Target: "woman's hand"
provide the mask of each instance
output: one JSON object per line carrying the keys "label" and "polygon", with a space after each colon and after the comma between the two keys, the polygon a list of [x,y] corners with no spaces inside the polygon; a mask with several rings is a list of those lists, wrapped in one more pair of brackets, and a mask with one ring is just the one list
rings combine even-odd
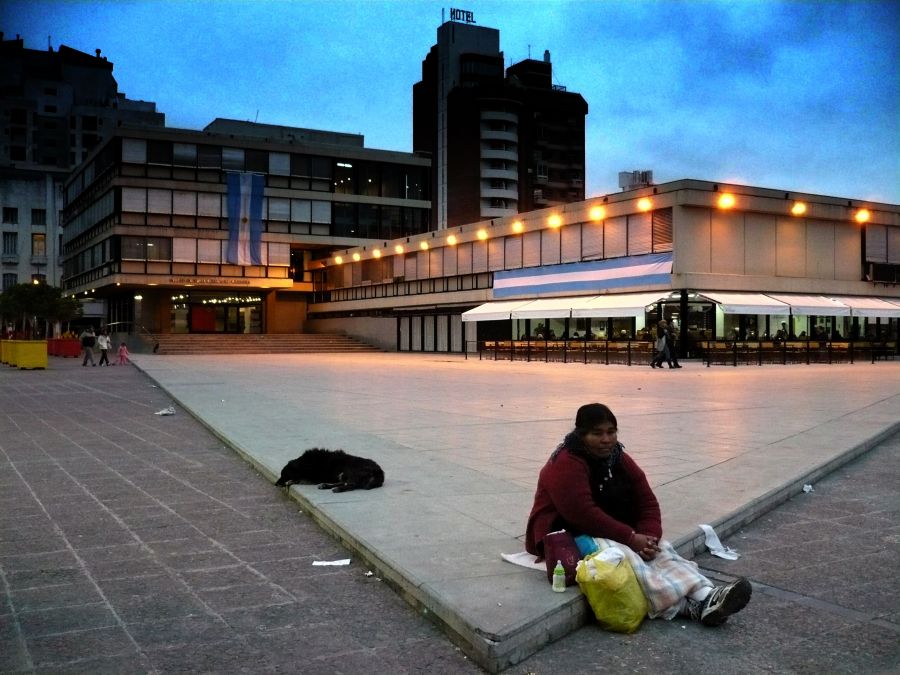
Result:
{"label": "woman's hand", "polygon": [[633,550],[645,561],[649,561],[653,560],[658,552],[660,551],[657,538],[649,535],[634,533],[628,546]]}

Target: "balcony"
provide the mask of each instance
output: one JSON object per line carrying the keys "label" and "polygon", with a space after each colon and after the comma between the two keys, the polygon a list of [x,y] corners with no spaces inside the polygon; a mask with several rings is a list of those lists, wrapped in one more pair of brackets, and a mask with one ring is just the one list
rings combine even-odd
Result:
{"label": "balcony", "polygon": [[498,169],[482,168],[480,174],[482,179],[503,179],[517,181],[518,179],[518,173],[516,169]]}
{"label": "balcony", "polygon": [[490,141],[494,140],[499,141],[510,142],[516,144],[518,143],[518,134],[514,131],[507,131],[493,130],[485,128],[482,128],[480,134],[481,140]]}
{"label": "balcony", "polygon": [[486,110],[481,111],[480,119],[483,121],[502,121],[517,124],[518,122],[518,116],[514,113],[496,111]]}
{"label": "balcony", "polygon": [[517,151],[501,150],[495,150],[487,148],[482,148],[480,156],[483,159],[488,160],[495,159],[499,160],[518,161],[518,155]]}
{"label": "balcony", "polygon": [[518,192],[517,188],[508,188],[504,189],[500,188],[482,187],[480,194],[481,198],[484,199],[498,198],[516,201],[518,198]]}
{"label": "balcony", "polygon": [[17,253],[3,253],[0,257],[0,261],[4,264],[18,264],[19,257]]}
{"label": "balcony", "polygon": [[481,218],[485,219],[490,218],[513,216],[518,213],[517,208],[493,208],[489,206],[481,206]]}

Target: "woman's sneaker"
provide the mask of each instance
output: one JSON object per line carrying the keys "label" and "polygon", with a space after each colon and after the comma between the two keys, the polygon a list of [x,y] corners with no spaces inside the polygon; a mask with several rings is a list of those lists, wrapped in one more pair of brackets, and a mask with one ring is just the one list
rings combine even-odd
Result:
{"label": "woman's sneaker", "polygon": [[707,598],[698,604],[695,618],[705,625],[710,626],[718,626],[725,622],[729,616],[743,609],[749,601],[752,593],[752,586],[746,578],[740,578],[730,584],[716,587],[711,591]]}

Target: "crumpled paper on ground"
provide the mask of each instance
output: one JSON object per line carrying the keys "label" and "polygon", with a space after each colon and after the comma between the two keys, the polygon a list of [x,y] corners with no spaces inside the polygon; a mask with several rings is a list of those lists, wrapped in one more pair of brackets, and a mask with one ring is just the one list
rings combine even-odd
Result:
{"label": "crumpled paper on ground", "polygon": [[705,543],[711,554],[724,559],[735,560],[739,558],[740,554],[733,549],[722,544],[712,527],[707,524],[700,524],[699,527],[705,534]]}
{"label": "crumpled paper on ground", "polygon": [[175,410],[173,406],[168,407],[160,410],[153,414],[161,416],[173,415],[175,414]]}

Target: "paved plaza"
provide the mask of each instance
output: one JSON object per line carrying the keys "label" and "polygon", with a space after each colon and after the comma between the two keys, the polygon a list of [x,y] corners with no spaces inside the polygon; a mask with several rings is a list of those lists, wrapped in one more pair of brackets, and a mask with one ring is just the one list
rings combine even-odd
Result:
{"label": "paved plaza", "polygon": [[[0,629],[0,659],[0,672],[40,672],[53,647],[77,651],[66,671],[83,672],[107,630],[120,657],[108,672],[178,672],[176,654],[194,664],[210,658],[209,672],[238,672],[239,650],[266,653],[259,670],[279,672],[278,641],[299,634],[316,664],[295,672],[362,672],[366,663],[399,672],[465,672],[474,666],[397,600],[397,594],[442,627],[480,663],[493,670],[521,659],[584,622],[584,605],[575,591],[553,595],[540,574],[501,562],[500,552],[519,552],[537,473],[550,451],[571,426],[575,409],[584,402],[605,401],[619,417],[621,439],[647,472],[663,506],[665,536],[689,552],[698,549],[699,523],[712,523],[722,535],[734,532],[740,550],[744,523],[828,474],[835,465],[890,439],[900,420],[900,363],[712,368],[689,362],[679,371],[617,366],[490,362],[445,355],[379,354],[218,357],[137,356],[138,369],[83,369],[70,360],[53,359],[47,373],[2,370],[4,413],[0,561],[7,600]],[[307,485],[291,488],[303,513],[270,483],[285,462],[311,446],[339,447],[378,460],[387,472],[383,489],[334,495]],[[634,636],[613,636],[588,626],[514,667],[511,672],[555,672],[544,655],[575,665],[584,640],[598,641],[591,654],[613,647],[624,670],[631,646],[650,644],[640,663],[658,666],[675,626],[650,621]],[[872,664],[896,663],[897,609],[889,605],[849,617],[876,631]],[[893,490],[877,506],[882,533],[866,550],[896,579],[897,501]],[[150,620],[151,596],[180,620],[170,633]],[[87,588],[98,595],[95,603],[78,604],[79,624],[60,610]],[[712,557],[702,565],[727,577],[749,570]],[[765,517],[744,548],[766,550]],[[353,558],[347,568],[312,567],[312,560]],[[745,613],[749,624],[767,604],[755,599]],[[369,634],[360,625],[364,602],[373,614]],[[345,649],[335,644],[335,623],[346,626]],[[235,459],[231,447],[250,461],[262,477]],[[222,442],[197,425],[185,411],[195,414]],[[875,466],[869,481],[890,480]],[[152,414],[173,403],[175,416]],[[312,525],[314,520],[336,537],[327,538]],[[870,570],[863,582],[878,591]],[[220,647],[235,632],[234,648]],[[393,651],[384,636],[398,635]],[[93,518],[73,517],[83,507]]]}
{"label": "paved plaza", "polygon": [[590,401],[607,402],[620,420],[620,438],[646,472],[662,504],[664,535],[689,555],[701,539],[697,524],[708,523],[725,533],[819,477],[816,471],[882,439],[900,424],[900,363],[800,367],[706,368],[695,362],[678,371],[633,367],[588,367],[578,364],[477,361],[456,356],[415,354],[384,354],[355,357],[340,355],[255,356],[243,359],[208,357],[185,359],[143,357],[139,366],[268,476],[276,476],[285,462],[307,447],[337,447],[378,460],[387,474],[386,486],[378,491],[334,494],[306,486],[292,488],[323,526],[372,563],[417,606],[435,614],[480,663],[491,669],[519,660],[550,639],[566,634],[585,621],[585,607],[578,597],[540,593],[541,577],[501,561],[500,553],[521,552],[525,520],[531,505],[537,475],[550,451],[571,428],[577,406]]}

